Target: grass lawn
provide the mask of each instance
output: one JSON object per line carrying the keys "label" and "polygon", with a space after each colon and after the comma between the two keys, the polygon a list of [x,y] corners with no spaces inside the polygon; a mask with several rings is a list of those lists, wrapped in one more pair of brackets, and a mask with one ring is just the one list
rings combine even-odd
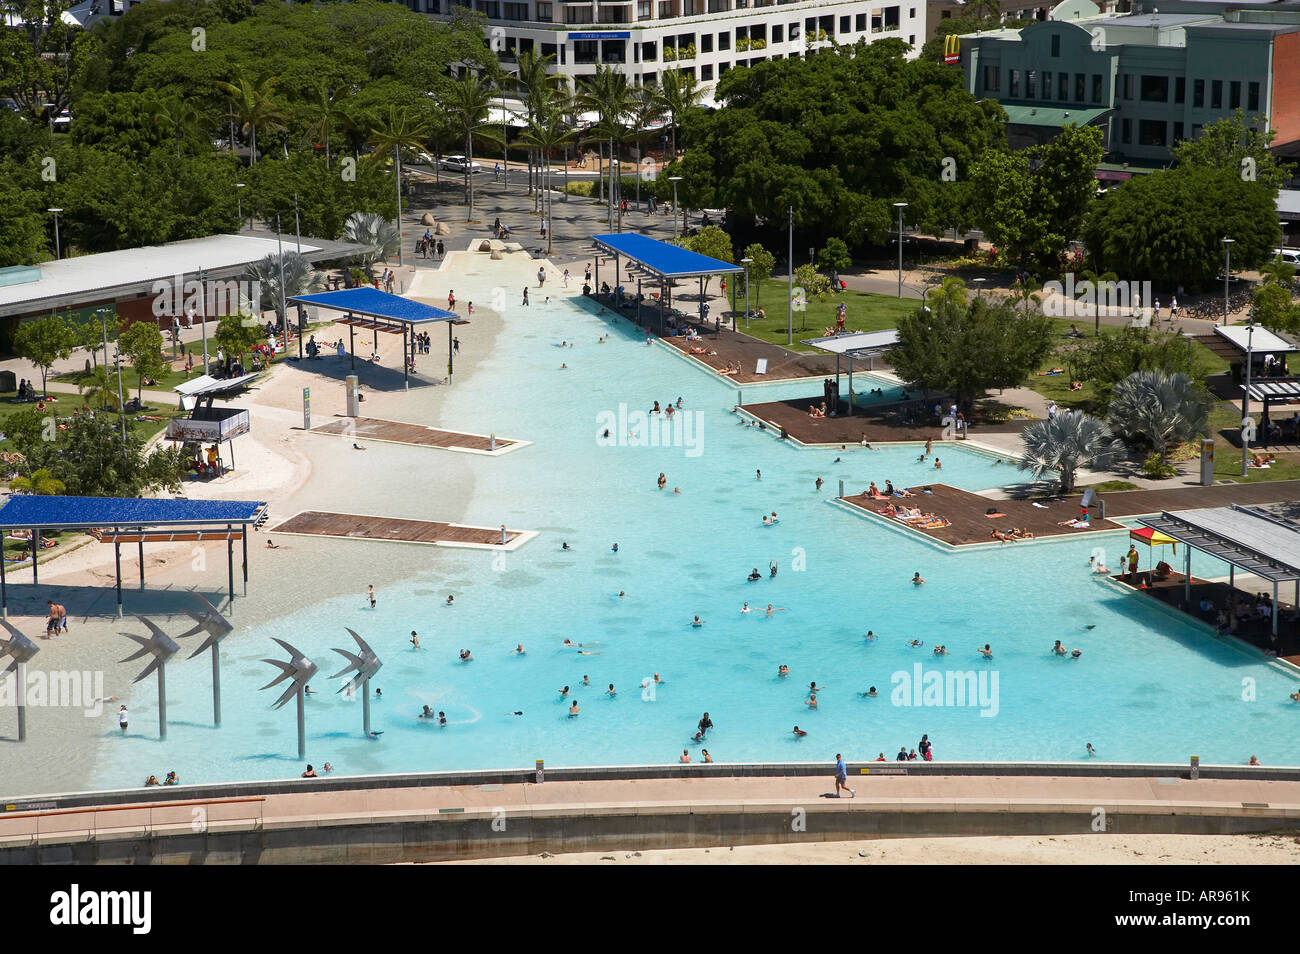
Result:
{"label": "grass lawn", "polygon": [[[826,329],[835,327],[837,306],[842,302],[847,306],[847,328],[851,331],[876,331],[894,328],[899,318],[912,313],[919,307],[919,300],[849,290],[827,295],[825,301],[811,300],[804,311],[795,311],[793,317],[794,343],[791,347],[793,351],[810,352],[814,350],[802,344],[800,340],[822,336]],[[754,285],[750,291],[750,308],[756,311],[761,307],[767,312],[765,321],[751,320],[746,333],[761,340],[785,346],[787,339],[787,312],[788,286],[785,280],[769,279]],[[744,297],[736,296],[737,312],[744,312]],[[744,319],[737,318],[737,330],[746,331]],[[711,287],[716,290],[716,282]]]}
{"label": "grass lawn", "polygon": [[[147,441],[165,429],[169,420],[183,413],[175,405],[161,406],[145,404],[153,409],[146,413],[151,417],[159,417],[160,421],[133,421],[136,432]],[[63,393],[56,393],[51,396],[56,399],[51,406],[56,417],[69,417],[75,409],[85,406],[85,400],[79,395]],[[9,416],[20,411],[37,408],[35,403],[13,403],[12,399],[16,396],[15,392],[0,393],[0,432],[5,431],[5,422]],[[5,442],[0,440],[0,450],[9,450]]]}

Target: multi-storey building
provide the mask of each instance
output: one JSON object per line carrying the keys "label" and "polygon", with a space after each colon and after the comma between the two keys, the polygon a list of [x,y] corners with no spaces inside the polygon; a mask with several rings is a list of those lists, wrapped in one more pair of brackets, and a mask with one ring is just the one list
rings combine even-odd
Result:
{"label": "multi-storey building", "polygon": [[519,53],[528,50],[555,57],[554,71],[573,78],[594,74],[598,65],[619,66],[635,84],[656,83],[664,72],[676,70],[692,77],[706,87],[709,103],[714,82],[729,69],[765,61],[799,57],[835,42],[842,45],[891,37],[901,39],[919,50],[926,37],[926,0],[579,0],[570,3],[563,0],[405,0],[414,11],[448,18],[458,4],[481,12],[487,16],[489,40],[507,69]]}
{"label": "multi-storey building", "polygon": [[1013,144],[1026,145],[1052,138],[1065,123],[1099,125],[1105,132],[1106,148],[1118,158],[1149,163],[1168,161],[1173,143],[1196,137],[1203,127],[1242,109],[1248,118],[1261,117],[1277,131],[1273,149],[1284,156],[1300,152],[1300,3],[1231,5],[1193,0],[1147,0],[1131,15],[1104,15],[1090,0],[1067,0],[1055,8],[1047,21],[1023,28],[962,37],[961,61],[969,90],[978,97],[998,100],[1009,116],[1008,135]]}

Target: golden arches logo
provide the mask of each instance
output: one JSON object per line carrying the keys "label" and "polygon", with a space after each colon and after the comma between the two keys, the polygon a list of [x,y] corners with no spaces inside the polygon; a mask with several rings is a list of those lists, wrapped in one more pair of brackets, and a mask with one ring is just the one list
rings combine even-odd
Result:
{"label": "golden arches logo", "polygon": [[957,64],[959,61],[960,39],[958,35],[951,34],[945,37],[944,48],[944,60],[945,64]]}

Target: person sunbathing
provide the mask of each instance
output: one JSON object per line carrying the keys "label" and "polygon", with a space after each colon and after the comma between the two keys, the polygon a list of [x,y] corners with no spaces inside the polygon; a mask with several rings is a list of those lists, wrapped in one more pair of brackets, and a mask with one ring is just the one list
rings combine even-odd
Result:
{"label": "person sunbathing", "polygon": [[872,480],[867,491],[867,495],[873,498],[880,498],[882,497],[876,483]]}
{"label": "person sunbathing", "polygon": [[1025,528],[1012,528],[1009,532],[1012,537],[1016,539],[1033,539],[1035,534]]}
{"label": "person sunbathing", "polygon": [[916,496],[909,489],[904,488],[896,492],[897,496],[906,497],[911,497]]}
{"label": "person sunbathing", "polygon": [[1064,369],[1058,367],[1054,367],[1047,371],[1038,372],[1038,376],[1052,376],[1064,373]]}
{"label": "person sunbathing", "polygon": [[1003,543],[1010,542],[1015,542],[1015,537],[1004,531],[995,529],[991,533],[991,537],[1000,541]]}
{"label": "person sunbathing", "polygon": [[891,503],[876,512],[888,516],[896,516],[898,512],[897,508]]}
{"label": "person sunbathing", "polygon": [[1073,381],[1070,386],[1069,391],[1080,391],[1084,388],[1082,382],[1078,381]]}

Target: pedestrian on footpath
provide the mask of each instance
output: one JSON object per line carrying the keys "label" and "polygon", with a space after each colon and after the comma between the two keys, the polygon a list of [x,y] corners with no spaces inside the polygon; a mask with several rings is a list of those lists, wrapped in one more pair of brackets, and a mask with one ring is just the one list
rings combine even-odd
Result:
{"label": "pedestrian on footpath", "polygon": [[833,797],[839,798],[841,788],[849,793],[851,798],[856,796],[856,789],[851,789],[847,784],[847,769],[841,754],[837,753],[836,757],[835,776],[835,793]]}

